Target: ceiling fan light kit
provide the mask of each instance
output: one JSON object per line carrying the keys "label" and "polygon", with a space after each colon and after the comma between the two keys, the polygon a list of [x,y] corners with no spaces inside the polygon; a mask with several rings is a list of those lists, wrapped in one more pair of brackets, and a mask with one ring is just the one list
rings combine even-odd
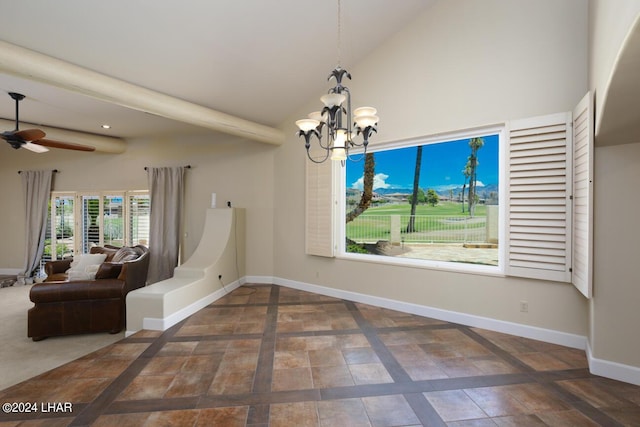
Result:
{"label": "ceiling fan light kit", "polygon": [[94,151],[95,147],[86,146],[78,144],[63,142],[48,139],[44,139],[46,135],[45,132],[39,129],[33,129],[19,130],[19,104],[26,96],[15,92],[8,92],[9,96],[15,100],[15,129],[12,131],[6,131],[2,132],[1,137],[15,149],[23,148],[36,153],[43,153],[49,151],[48,147],[66,149],[81,151]]}

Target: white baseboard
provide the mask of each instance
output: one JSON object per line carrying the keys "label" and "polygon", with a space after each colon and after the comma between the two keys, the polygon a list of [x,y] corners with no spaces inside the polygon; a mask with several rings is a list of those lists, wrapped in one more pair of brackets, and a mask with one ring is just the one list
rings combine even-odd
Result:
{"label": "white baseboard", "polygon": [[249,283],[249,284],[253,283],[258,284],[276,284],[276,278],[272,276],[245,276],[244,284],[245,283]]}
{"label": "white baseboard", "polygon": [[0,274],[5,275],[19,275],[24,270],[17,268],[0,268]]}
{"label": "white baseboard", "polygon": [[[143,329],[160,331],[164,331],[219,299],[236,289],[245,282],[241,279],[231,283],[201,299],[164,318],[151,318],[145,317],[143,320]],[[136,333],[138,331],[130,331],[126,330],[125,335],[127,337]]]}
{"label": "white baseboard", "polygon": [[[463,313],[378,297],[306,283],[279,278],[275,278],[272,283],[288,287],[375,306],[399,311],[454,323],[505,333],[565,346],[578,349],[585,350],[587,340],[584,336],[543,328]],[[256,281],[252,283],[269,283]]]}
{"label": "white baseboard", "polygon": [[[445,321],[523,337],[565,346],[586,351],[589,367],[592,374],[637,385],[640,385],[640,368],[596,358],[592,354],[587,337],[569,333],[510,322],[479,316],[410,303],[363,294],[270,276],[246,276],[240,283],[273,284],[380,307],[432,318]],[[224,295],[221,295],[204,305],[205,306]]]}
{"label": "white baseboard", "polygon": [[593,357],[591,346],[588,344],[586,349],[590,370],[592,374],[601,376],[612,379],[629,383],[636,385],[640,385],[640,368],[632,366]]}

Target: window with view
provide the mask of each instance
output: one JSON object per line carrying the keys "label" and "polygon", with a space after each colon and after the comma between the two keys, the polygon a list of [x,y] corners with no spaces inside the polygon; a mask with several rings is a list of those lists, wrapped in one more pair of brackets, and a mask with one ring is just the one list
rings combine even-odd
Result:
{"label": "window with view", "polygon": [[77,253],[88,253],[92,246],[112,245],[117,246],[142,244],[146,246],[149,241],[149,231],[150,199],[147,191],[123,191],[117,192],[77,193],[73,192],[53,192],[50,203],[49,218],[42,261],[61,259]]}
{"label": "window with view", "polygon": [[[573,283],[580,292],[589,298],[592,294],[593,130],[593,95],[589,92],[572,111],[511,120],[502,125],[433,136],[407,141],[377,144],[372,147],[371,166],[366,161],[358,165],[348,161],[345,168],[331,161],[320,164],[307,162],[305,172],[305,253],[313,256],[332,257],[339,256],[350,260],[427,267]],[[423,183],[422,163],[428,147],[444,146],[457,141],[467,145],[468,155],[457,158],[455,150],[431,157],[438,163],[431,169],[436,172],[442,163],[453,164],[452,174],[442,175],[449,185],[458,170],[464,177],[462,184],[466,191],[459,191],[460,214],[465,204],[465,217],[480,216],[483,204],[487,221],[487,241],[462,241],[463,249],[497,249],[497,262],[488,263],[476,257],[465,260],[448,256],[441,262],[433,254],[444,257],[443,250],[432,251],[432,256],[419,258],[407,254],[410,242],[408,233],[410,218],[404,218],[396,212],[384,212],[385,206],[402,205],[402,200],[387,200],[394,187],[407,187],[405,183],[398,186],[396,176],[401,176],[402,169],[415,172],[418,146],[424,146],[415,200],[419,200],[423,190],[425,199],[437,195],[440,204],[442,194],[438,192],[439,182]],[[469,144],[473,138],[482,138],[482,147],[477,149],[477,162],[473,211],[469,211],[467,164],[472,153]],[[356,225],[375,213],[389,216],[388,225],[375,225],[381,230],[362,232]],[[495,197],[485,188],[493,181],[483,176],[485,168],[493,162],[497,178],[497,216],[493,216]],[[409,201],[414,201],[412,184],[410,193],[404,190],[404,213],[408,208],[416,229],[420,205],[415,206],[416,211],[412,215]],[[413,161],[409,155],[394,159],[397,150],[414,149]],[[432,235],[415,244],[433,245],[440,244]],[[457,183],[447,201],[451,207],[455,202]],[[465,222],[470,220],[451,218],[450,223]],[[391,165],[385,169],[388,154]]]}
{"label": "window with view", "polygon": [[428,264],[432,262],[481,265],[498,268],[499,263],[500,161],[501,128],[492,131],[435,140],[419,140],[387,147],[378,147],[359,162],[347,161],[344,170],[345,187],[344,198],[344,253],[350,256],[379,256],[389,260]]}

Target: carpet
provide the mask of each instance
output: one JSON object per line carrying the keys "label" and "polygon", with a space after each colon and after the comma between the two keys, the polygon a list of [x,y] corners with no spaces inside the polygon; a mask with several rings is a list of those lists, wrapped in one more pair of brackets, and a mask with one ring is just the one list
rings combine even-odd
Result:
{"label": "carpet", "polygon": [[16,286],[0,288],[0,391],[4,389],[81,357],[124,338],[124,332],[112,335],[107,333],[79,335],[60,337],[53,337],[34,343],[27,335],[27,311],[34,305],[29,299],[29,292],[32,285]]}

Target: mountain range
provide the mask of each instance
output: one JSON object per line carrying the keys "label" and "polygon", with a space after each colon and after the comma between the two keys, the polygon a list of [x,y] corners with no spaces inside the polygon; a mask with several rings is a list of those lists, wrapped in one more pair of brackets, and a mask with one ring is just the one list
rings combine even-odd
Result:
{"label": "mountain range", "polygon": [[[376,188],[373,192],[381,196],[385,196],[393,194],[409,195],[412,194],[413,190],[412,188]],[[499,193],[499,188],[497,184],[491,184],[490,185],[486,185],[477,188],[477,193],[482,196],[486,193],[487,195],[492,192]],[[449,196],[451,190],[453,190],[453,195],[455,196],[459,194],[462,190],[462,186],[450,188],[442,189],[437,189],[436,193],[441,196]],[[468,191],[468,187],[465,188],[465,192]],[[360,192],[359,190],[353,190],[355,191]],[[427,190],[424,187],[423,190]]]}

